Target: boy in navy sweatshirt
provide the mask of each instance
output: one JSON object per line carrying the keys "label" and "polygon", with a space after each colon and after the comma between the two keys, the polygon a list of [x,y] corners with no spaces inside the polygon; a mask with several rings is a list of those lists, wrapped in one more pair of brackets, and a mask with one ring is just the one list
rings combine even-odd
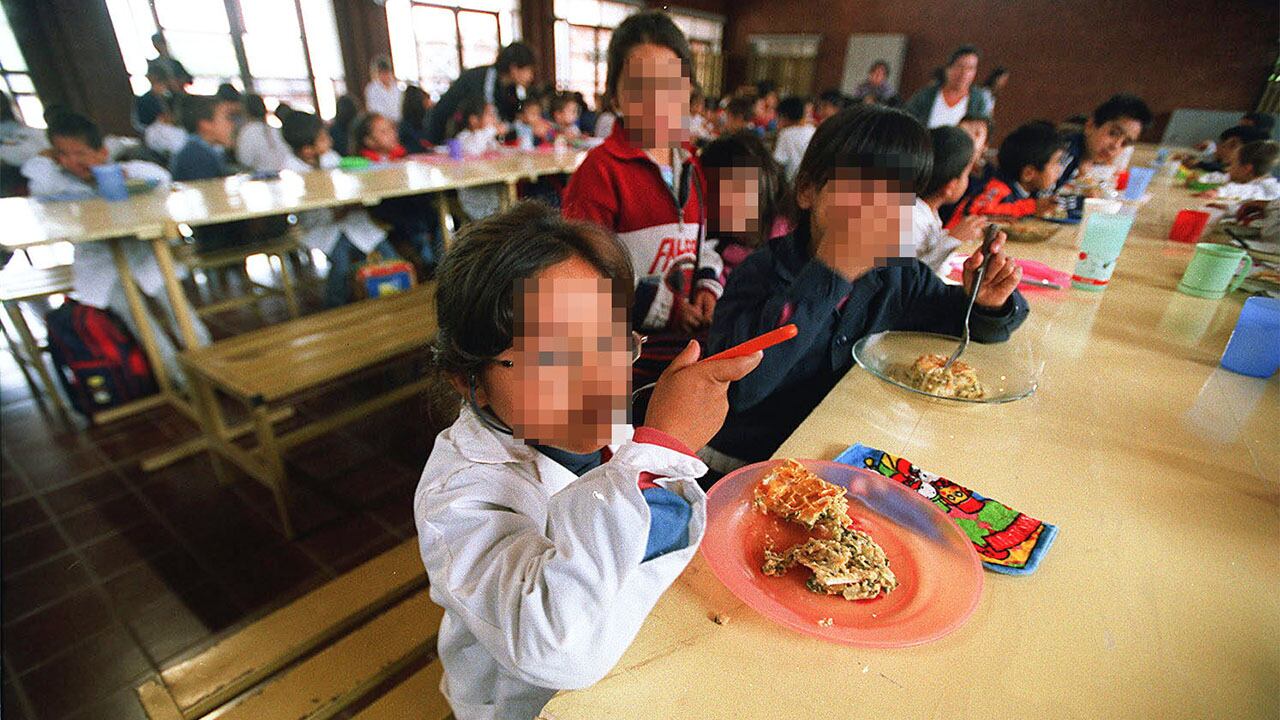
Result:
{"label": "boy in navy sweatshirt", "polygon": [[[983,258],[979,250],[964,263],[964,287],[946,285],[924,264],[913,258],[911,214],[917,188],[923,187],[931,171],[932,151],[929,134],[917,120],[900,111],[873,106],[856,106],[821,124],[803,159],[796,182],[798,213],[795,232],[774,240],[749,257],[734,272],[717,307],[710,334],[708,351],[714,353],[791,322],[799,327],[799,336],[768,351],[757,371],[730,386],[730,412],[723,428],[698,455],[714,470],[722,474],[748,463],[768,458],[853,365],[852,346],[861,337],[887,330],[916,330],[959,336],[962,332],[968,289]],[[995,252],[976,302],[970,327],[975,342],[1003,342],[1025,319],[1029,306],[1016,290],[1022,270],[1003,253],[1003,233],[991,247]]]}

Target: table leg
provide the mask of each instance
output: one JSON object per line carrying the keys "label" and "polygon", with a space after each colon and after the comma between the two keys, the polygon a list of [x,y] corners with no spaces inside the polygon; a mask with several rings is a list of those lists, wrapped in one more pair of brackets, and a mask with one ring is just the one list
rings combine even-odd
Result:
{"label": "table leg", "polygon": [[516,204],[518,200],[518,190],[517,188],[518,180],[507,180],[505,184],[505,191],[506,189],[504,210],[510,208]]}
{"label": "table leg", "polygon": [[176,273],[176,266],[170,244],[171,238],[177,235],[176,227],[163,236],[151,239],[152,248],[162,275],[169,299],[177,319],[184,347],[188,349],[198,347],[200,343],[195,328],[195,312],[186,297]]}
{"label": "table leg", "polygon": [[[49,395],[50,399],[64,420],[69,418],[67,407],[45,364],[42,351],[34,338],[22,312],[21,306],[16,302],[5,302],[4,306],[24,348],[27,359],[34,366],[37,373],[44,385],[43,393]],[[30,377],[24,368],[23,373],[27,378],[30,385]]]}
{"label": "table leg", "polygon": [[295,293],[294,284],[289,267],[289,255],[291,254],[286,252],[273,257],[279,261],[280,267],[280,279],[282,291],[285,299],[286,305],[292,319],[297,319],[300,315],[299,307]]}
{"label": "table leg", "polygon": [[442,249],[447,252],[450,248],[453,240],[452,233],[449,227],[450,215],[446,192],[442,191],[435,194],[435,203],[438,215],[442,235],[441,240]]}
{"label": "table leg", "polygon": [[226,425],[216,396],[209,385],[199,373],[192,372],[189,367],[185,369],[193,401],[206,442],[214,473],[220,484],[225,485],[230,482],[222,456],[222,444],[228,442]]}
{"label": "table leg", "polygon": [[173,395],[171,381],[158,349],[149,316],[140,292],[133,279],[132,273],[119,238],[114,238],[109,241],[118,276],[139,332],[139,338],[161,392],[169,396]]}
{"label": "table leg", "polygon": [[274,495],[280,520],[286,537],[291,540],[295,538],[295,531],[288,512],[288,497],[282,453],[283,449],[278,443],[266,403],[258,402],[252,409],[259,446],[257,452],[264,468],[268,484]]}

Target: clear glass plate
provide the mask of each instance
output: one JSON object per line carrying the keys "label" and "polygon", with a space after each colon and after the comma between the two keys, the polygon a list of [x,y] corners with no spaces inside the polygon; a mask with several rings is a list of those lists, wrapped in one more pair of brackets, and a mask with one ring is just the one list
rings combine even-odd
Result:
{"label": "clear glass plate", "polygon": [[864,337],[855,344],[852,351],[856,362],[881,380],[922,396],[933,399],[974,404],[1000,404],[1028,397],[1036,391],[1044,365],[1027,342],[1016,338],[1004,343],[984,344],[971,341],[961,360],[973,367],[985,391],[983,398],[973,399],[947,397],[918,390],[894,378],[891,371],[895,368],[909,365],[923,354],[936,354],[948,358],[961,339],[932,333],[897,331],[888,331]]}

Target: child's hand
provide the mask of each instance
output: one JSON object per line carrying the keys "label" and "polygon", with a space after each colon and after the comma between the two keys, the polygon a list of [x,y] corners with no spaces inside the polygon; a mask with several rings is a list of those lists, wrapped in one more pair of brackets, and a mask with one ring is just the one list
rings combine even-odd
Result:
{"label": "child's hand", "polygon": [[1059,208],[1056,196],[1048,196],[1046,197],[1040,197],[1036,199],[1036,214],[1043,215]]}
{"label": "child's hand", "polygon": [[762,351],[740,358],[698,362],[702,350],[697,341],[691,341],[659,378],[648,406],[645,425],[670,435],[695,451],[700,449],[720,430],[729,409],[727,395],[728,384],[740,379],[756,368],[764,356]]}
{"label": "child's hand", "polygon": [[[1006,236],[1004,232],[999,232],[991,247],[993,256],[974,304],[992,310],[999,310],[1017,288],[1022,275],[1022,268],[1003,252]],[[980,248],[966,260],[963,266],[963,283],[966,293],[971,292],[974,278],[983,261],[983,254]]]}
{"label": "child's hand", "polygon": [[977,241],[981,236],[982,231],[989,222],[987,216],[975,215],[963,217],[957,225],[949,231],[952,236],[963,243],[967,243]]}
{"label": "child's hand", "polygon": [[717,298],[711,291],[704,288],[697,291],[693,302],[689,302],[681,296],[676,296],[674,307],[676,327],[686,334],[692,335],[709,327]]}

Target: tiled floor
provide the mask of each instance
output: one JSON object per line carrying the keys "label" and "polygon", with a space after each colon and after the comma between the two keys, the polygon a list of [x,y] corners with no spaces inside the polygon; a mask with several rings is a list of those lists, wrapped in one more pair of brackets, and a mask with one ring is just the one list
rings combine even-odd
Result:
{"label": "tiled floor", "polygon": [[[228,486],[218,485],[205,456],[196,456],[154,473],[143,473],[138,463],[150,452],[196,433],[196,427],[171,410],[160,410],[103,427],[70,430],[41,409],[5,348],[0,361],[0,499],[3,680],[0,710],[5,720],[130,720],[144,717],[131,688],[171,659],[232,626],[265,613],[412,536],[411,496],[435,435],[447,420],[423,397],[404,402],[358,424],[298,448],[288,456],[299,539],[289,543],[280,532],[270,491],[243,477]],[[260,324],[251,311],[213,317],[214,337],[226,336]],[[357,384],[307,402],[299,413],[311,416],[361,390]],[[267,310],[268,320],[283,317],[279,306]]]}

